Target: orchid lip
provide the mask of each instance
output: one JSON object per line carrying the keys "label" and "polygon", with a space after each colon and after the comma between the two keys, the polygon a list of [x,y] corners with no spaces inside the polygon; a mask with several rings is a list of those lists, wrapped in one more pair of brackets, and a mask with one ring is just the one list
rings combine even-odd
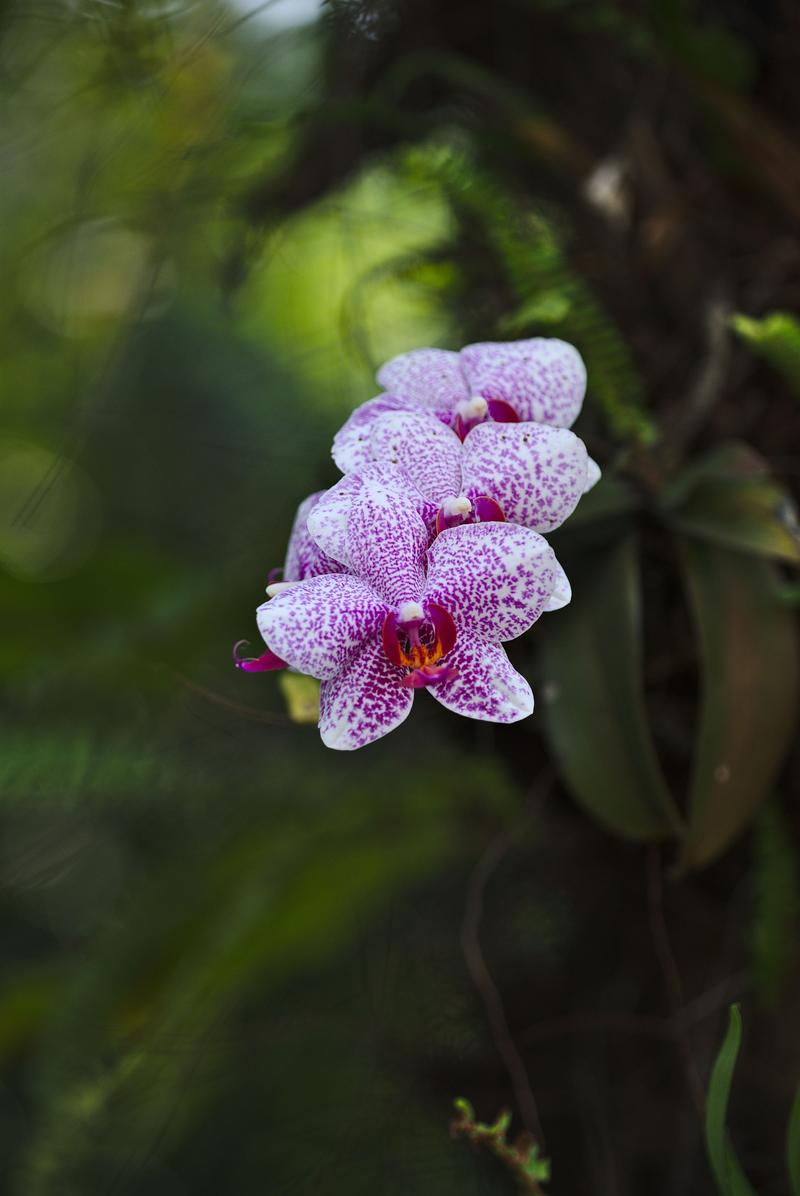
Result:
{"label": "orchid lip", "polygon": [[495,499],[488,495],[481,494],[476,496],[473,501],[474,518],[476,522],[505,522],[505,514],[502,507]]}
{"label": "orchid lip", "polygon": [[520,422],[520,418],[517,412],[511,404],[504,400],[490,398],[487,400],[488,414],[490,419],[495,422],[504,423],[516,423]]}
{"label": "orchid lip", "polygon": [[444,664],[442,665],[426,665],[413,670],[399,682],[402,687],[415,689],[435,686],[444,684],[458,677],[459,671],[455,666]]}

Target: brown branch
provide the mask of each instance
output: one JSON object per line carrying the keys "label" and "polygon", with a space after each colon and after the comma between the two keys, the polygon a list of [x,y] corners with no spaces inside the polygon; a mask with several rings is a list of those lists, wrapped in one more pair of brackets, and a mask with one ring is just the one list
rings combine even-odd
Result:
{"label": "brown branch", "polygon": [[685,1007],[683,988],[679,970],[671,946],[663,908],[663,878],[659,848],[654,845],[649,848],[646,855],[648,907],[654,948],[666,986],[675,1028],[675,1037],[683,1057],[687,1084],[698,1115],[703,1118],[705,1102],[705,1088],[694,1055],[687,1027],[678,1020],[679,1011]]}
{"label": "brown branch", "polygon": [[479,933],[483,910],[483,896],[487,882],[516,839],[516,834],[506,832],[494,840],[488,847],[474,869],[468,886],[465,913],[461,929],[461,945],[470,976],[482,1000],[495,1046],[509,1077],[523,1125],[543,1151],[544,1143],[536,1102],[524,1063],[511,1035],[501,995],[491,975],[481,948]]}
{"label": "brown branch", "polygon": [[724,389],[731,350],[731,335],[729,327],[730,304],[719,290],[709,301],[705,312],[706,328],[706,352],[693,385],[680,408],[674,413],[671,430],[668,435],[669,446],[675,458],[679,459],[700,431],[709,418]]}
{"label": "brown branch", "polygon": [[703,993],[668,1017],[654,1015],[607,1011],[577,1013],[532,1024],[520,1033],[519,1038],[527,1044],[579,1033],[610,1032],[661,1039],[672,1040],[692,1026],[716,1014],[746,992],[749,986],[749,975],[743,972],[726,980]]}
{"label": "brown branch", "polygon": [[173,672],[173,677],[186,689],[215,704],[230,710],[247,718],[252,721],[275,726],[291,726],[296,725],[287,715],[276,712],[263,711],[228,699],[200,685],[178,672]]}

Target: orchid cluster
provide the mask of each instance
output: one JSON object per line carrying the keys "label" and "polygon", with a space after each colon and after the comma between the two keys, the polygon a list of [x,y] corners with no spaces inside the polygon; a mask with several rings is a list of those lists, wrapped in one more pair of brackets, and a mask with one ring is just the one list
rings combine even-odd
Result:
{"label": "orchid cluster", "polygon": [[356,409],[335,437],[331,454],[344,477],[328,491],[312,495],[300,505],[292,530],[282,580],[271,582],[256,621],[268,649],[261,657],[235,660],[239,668],[251,672],[288,668],[320,680],[320,733],[327,747],[349,750],[364,746],[394,729],[409,715],[416,689],[426,689],[447,709],[477,719],[510,724],[533,713],[533,695],[527,682],[511,665],[502,644],[525,633],[542,613],[561,609],[571,598],[569,583],[544,535],[562,524],[600,475],[581,440],[569,430],[582,406],[587,375],[579,352],[562,340],[537,338],[514,342],[473,344],[457,352],[420,348],[384,364],[376,377],[384,392]]}

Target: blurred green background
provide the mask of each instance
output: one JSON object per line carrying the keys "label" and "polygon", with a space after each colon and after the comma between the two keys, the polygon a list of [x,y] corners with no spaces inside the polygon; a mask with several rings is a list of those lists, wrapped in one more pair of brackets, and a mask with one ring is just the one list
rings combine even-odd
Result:
{"label": "blurred green background", "polygon": [[[406,1196],[549,1191],[556,1196],[800,1193],[800,1104],[786,1133],[800,1072],[798,646],[797,495],[800,463],[800,14],[789,2],[533,0],[348,0],[226,4],[195,0],[7,0],[0,4],[0,389],[0,589],[3,617],[0,771],[0,1171],[9,1196]],[[336,481],[329,441],[354,405],[374,395],[376,366],[409,347],[553,334],[575,342],[589,365],[589,396],[578,426],[605,477],[553,542],[572,579],[576,600],[511,649],[538,696],[534,718],[507,729],[458,720],[422,695],[402,729],[354,756],[329,752],[290,706],[278,679],[235,672],[230,647],[256,634],[254,614],[302,497]],[[527,1179],[496,1134],[472,1144],[450,1129],[455,1097],[468,1098],[483,1121],[511,1112],[510,1140],[529,1130],[553,1177]],[[741,1003],[745,1031],[728,1102],[732,1038],[707,1089],[732,1002]]]}

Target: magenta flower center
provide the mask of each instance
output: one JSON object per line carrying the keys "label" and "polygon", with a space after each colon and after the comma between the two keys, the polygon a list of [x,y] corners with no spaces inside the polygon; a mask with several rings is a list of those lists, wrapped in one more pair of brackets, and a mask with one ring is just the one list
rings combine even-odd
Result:
{"label": "magenta flower center", "polygon": [[407,602],[387,614],[382,628],[382,644],[387,658],[395,664],[413,670],[426,670],[433,666],[452,649],[456,640],[456,626],[450,614],[436,603],[429,602],[422,605],[416,602]]}

